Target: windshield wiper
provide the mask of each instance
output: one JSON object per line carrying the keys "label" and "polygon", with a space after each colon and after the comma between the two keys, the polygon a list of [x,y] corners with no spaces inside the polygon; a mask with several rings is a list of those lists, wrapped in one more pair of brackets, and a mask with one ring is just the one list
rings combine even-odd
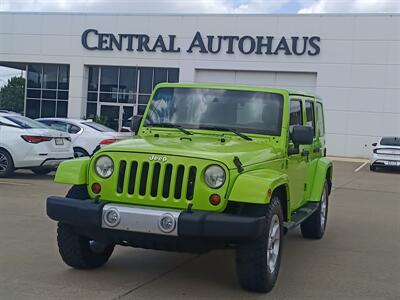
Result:
{"label": "windshield wiper", "polygon": [[252,138],[242,133],[235,129],[227,127],[213,126],[202,126],[204,125],[197,127],[200,129],[211,130],[224,131],[228,131],[233,133],[246,140],[251,141],[252,139]]}
{"label": "windshield wiper", "polygon": [[175,128],[188,135],[193,135],[193,133],[187,130],[181,126],[176,124],[170,123],[151,123],[149,124],[145,124],[146,126],[155,127],[173,128]]}

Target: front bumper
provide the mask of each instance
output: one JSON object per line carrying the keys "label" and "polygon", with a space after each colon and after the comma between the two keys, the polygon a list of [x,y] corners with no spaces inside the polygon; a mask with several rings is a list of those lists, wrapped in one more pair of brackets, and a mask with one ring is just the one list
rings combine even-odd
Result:
{"label": "front bumper", "polygon": [[[104,203],[96,203],[91,200],[80,200],[53,196],[47,197],[47,214],[51,219],[73,225],[77,227],[93,230],[109,235],[121,233],[138,233],[148,235],[158,235],[165,236],[199,238],[207,238],[218,239],[231,242],[258,238],[264,231],[266,224],[265,217],[258,217],[242,216],[230,214],[199,211],[188,212],[188,211],[171,210],[127,205]],[[105,215],[112,210],[117,210],[120,218],[116,225],[110,226],[105,220]],[[162,229],[161,221],[166,215],[173,218],[175,223],[172,230],[167,232]]]}

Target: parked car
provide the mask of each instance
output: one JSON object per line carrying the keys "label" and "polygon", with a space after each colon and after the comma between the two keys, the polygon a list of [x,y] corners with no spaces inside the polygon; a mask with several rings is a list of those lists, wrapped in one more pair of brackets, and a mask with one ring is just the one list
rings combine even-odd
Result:
{"label": "parked car", "polygon": [[115,132],[115,130],[90,120],[77,119],[55,118],[42,118],[36,120],[56,130],[69,133],[71,137],[75,156],[77,157],[91,156],[96,151],[103,146],[109,145],[116,141],[129,137],[131,134]]}
{"label": "parked car", "polygon": [[373,143],[372,146],[374,147],[373,152],[370,158],[370,171],[376,171],[376,169],[381,167],[400,168],[400,137],[382,137],[378,143]]}
{"label": "parked car", "polygon": [[15,113],[1,112],[0,115],[0,177],[7,177],[16,169],[30,169],[37,174],[47,174],[56,168],[62,160],[73,158],[73,150],[70,137],[67,133],[63,133],[49,128],[41,123]]}
{"label": "parked car", "polygon": [[223,247],[236,248],[236,268],[239,281],[244,289],[260,292],[270,292],[278,277],[282,255],[282,243],[285,231],[300,226],[303,237],[309,239],[321,239],[324,235],[327,222],[329,197],[332,185],[333,164],[326,156],[323,105],[321,99],[309,94],[286,90],[238,86],[164,83],[157,85],[148,104],[148,109],[143,118],[137,116],[132,119],[132,132],[138,133],[136,137],[113,144],[100,150],[92,157],[63,163],[56,172],[55,182],[73,185],[65,197],[51,196],[47,198],[47,215],[58,222],[57,238],[60,255],[67,265],[80,269],[92,269],[104,265],[117,245],[166,250],[200,252]]}

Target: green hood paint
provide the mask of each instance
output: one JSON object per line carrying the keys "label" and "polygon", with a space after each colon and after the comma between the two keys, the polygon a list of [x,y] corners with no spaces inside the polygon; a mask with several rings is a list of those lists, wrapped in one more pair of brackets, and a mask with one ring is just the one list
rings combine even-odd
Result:
{"label": "green hood paint", "polygon": [[[264,136],[262,138],[257,137],[250,141],[228,134],[224,134],[218,133],[214,135],[207,135],[194,133],[190,136],[183,134],[171,132],[161,132],[157,129],[158,138],[154,134],[140,137],[131,138],[111,145],[103,149],[101,153],[113,151],[134,153],[135,152],[162,155],[168,155],[216,160],[224,164],[230,169],[236,168],[233,160],[235,156],[239,157],[241,162],[244,167],[250,165],[273,160],[281,157],[285,154],[276,147],[270,145],[277,142],[278,138],[273,137],[269,138]],[[221,142],[222,136],[225,141]]]}

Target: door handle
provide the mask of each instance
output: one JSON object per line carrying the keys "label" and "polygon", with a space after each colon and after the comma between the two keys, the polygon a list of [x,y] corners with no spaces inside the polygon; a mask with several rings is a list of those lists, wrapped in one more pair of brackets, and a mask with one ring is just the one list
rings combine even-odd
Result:
{"label": "door handle", "polygon": [[313,151],[315,153],[319,153],[321,149],[319,148],[321,147],[315,147]]}
{"label": "door handle", "polygon": [[301,156],[306,157],[310,156],[309,155],[309,151],[308,150],[304,150],[301,152]]}

